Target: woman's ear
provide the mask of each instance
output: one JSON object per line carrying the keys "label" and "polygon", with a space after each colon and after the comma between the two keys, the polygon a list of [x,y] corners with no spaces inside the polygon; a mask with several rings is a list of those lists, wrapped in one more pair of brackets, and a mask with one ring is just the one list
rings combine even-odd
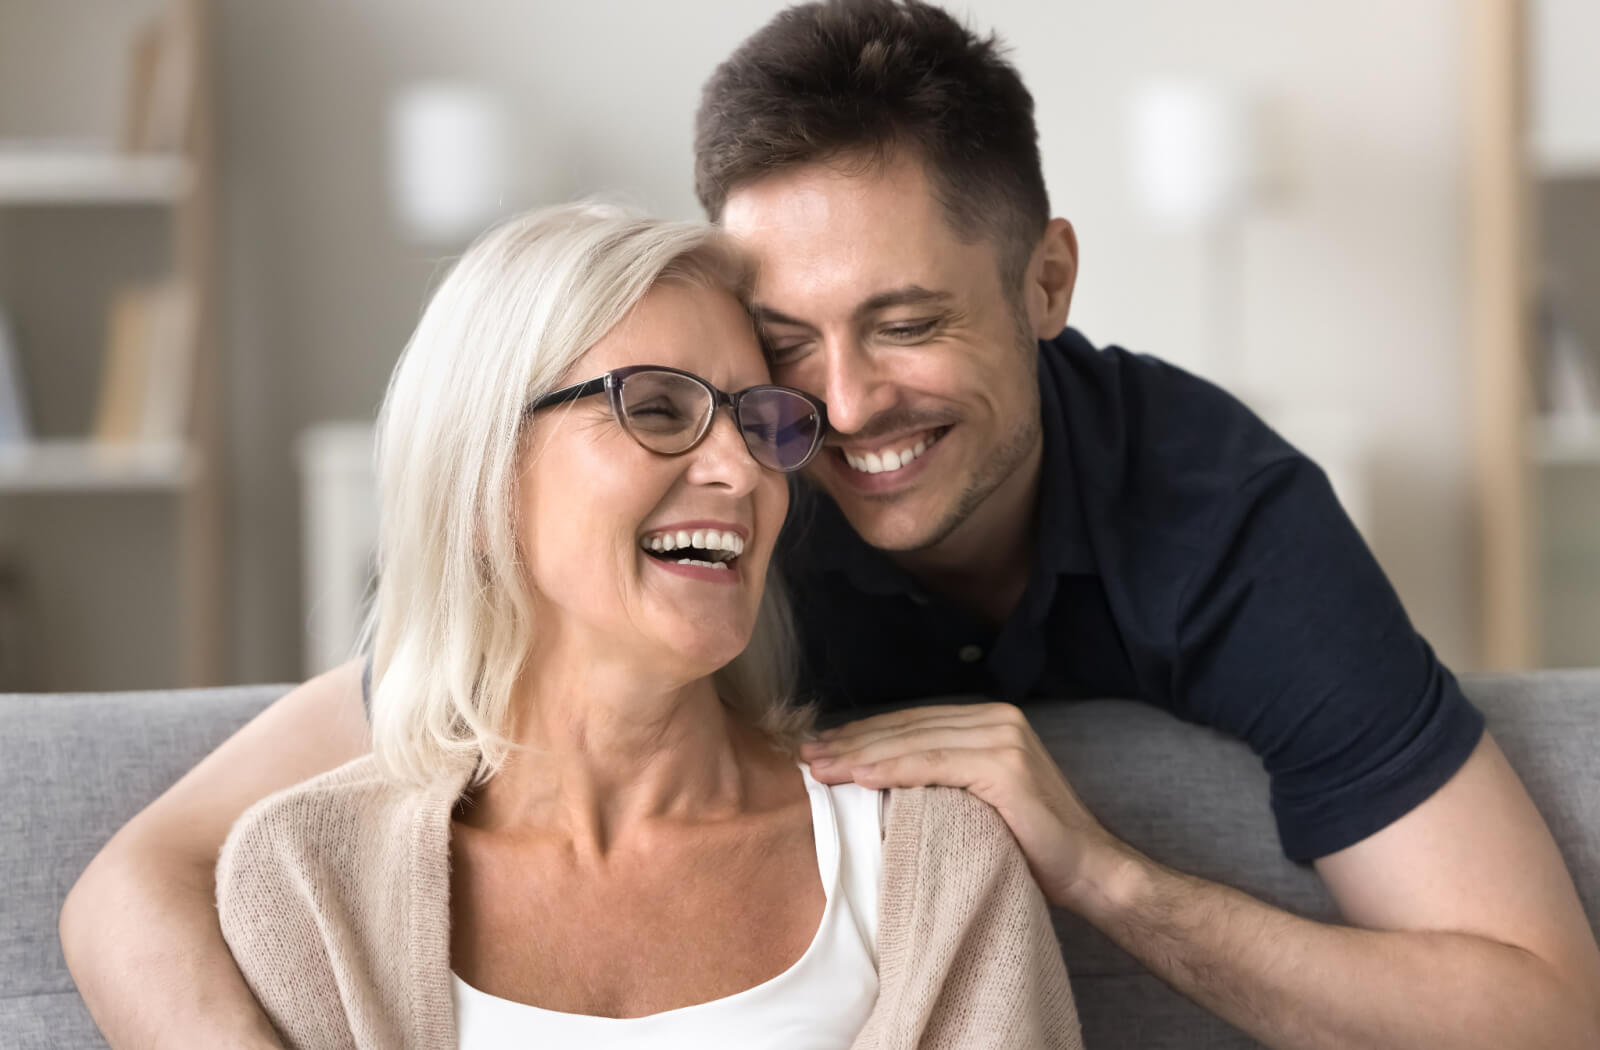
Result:
{"label": "woman's ear", "polygon": [[1066,324],[1078,270],[1078,246],[1074,229],[1069,221],[1056,217],[1049,222],[1032,255],[1025,278],[1024,295],[1028,310],[1028,319],[1036,338],[1049,340],[1058,336]]}

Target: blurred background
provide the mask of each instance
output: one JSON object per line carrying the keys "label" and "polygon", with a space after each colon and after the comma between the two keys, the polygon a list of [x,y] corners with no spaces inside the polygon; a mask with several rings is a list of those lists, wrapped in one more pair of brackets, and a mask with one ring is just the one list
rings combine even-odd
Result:
{"label": "blurred background", "polygon": [[[694,217],[690,130],[701,84],[719,60],[784,4],[771,0],[420,3],[416,0],[0,0],[0,689],[101,689],[298,679],[347,656],[364,590],[373,524],[368,434],[390,371],[434,282],[476,228],[523,207],[599,193],[672,217]],[[1129,0],[986,0],[949,6],[981,31],[998,30],[1034,95],[1052,206],[1077,226],[1083,263],[1071,321],[1092,339],[1154,354],[1223,382],[1323,464],[1421,630],[1456,669],[1600,664],[1600,62],[1600,7],[1591,0]]]}

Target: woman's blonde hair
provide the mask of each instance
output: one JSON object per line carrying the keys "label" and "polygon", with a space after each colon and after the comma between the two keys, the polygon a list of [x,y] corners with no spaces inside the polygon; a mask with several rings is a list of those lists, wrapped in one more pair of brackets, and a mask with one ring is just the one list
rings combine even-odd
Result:
{"label": "woman's blonde hair", "polygon": [[[358,645],[372,660],[371,730],[379,769],[399,781],[422,782],[466,762],[476,766],[475,784],[490,778],[509,754],[510,696],[536,632],[517,545],[516,483],[526,404],[554,387],[575,360],[617,324],[659,281],[688,281],[742,295],[749,271],[716,230],[705,225],[652,220],[608,205],[576,204],[534,211],[497,226],[471,246],[435,292],[392,375],[377,426],[377,468],[380,507],[375,592]],[[747,650],[714,676],[718,693],[735,712],[788,748],[810,727],[811,710],[792,705],[796,646],[787,602],[775,568],[769,574],[757,624]]]}

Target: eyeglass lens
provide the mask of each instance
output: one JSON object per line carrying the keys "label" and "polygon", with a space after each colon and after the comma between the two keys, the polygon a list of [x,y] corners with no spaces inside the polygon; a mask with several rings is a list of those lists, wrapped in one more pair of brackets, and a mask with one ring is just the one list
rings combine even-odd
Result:
{"label": "eyeglass lens", "polygon": [[[619,401],[628,430],[644,447],[666,454],[680,453],[695,445],[707,427],[714,404],[712,392],[692,378],[669,372],[646,371],[630,374],[621,382]],[[757,387],[743,395],[738,402],[738,427],[752,456],[765,467],[780,471],[796,470],[807,461],[815,447],[821,423],[815,407],[808,400],[782,388]]]}

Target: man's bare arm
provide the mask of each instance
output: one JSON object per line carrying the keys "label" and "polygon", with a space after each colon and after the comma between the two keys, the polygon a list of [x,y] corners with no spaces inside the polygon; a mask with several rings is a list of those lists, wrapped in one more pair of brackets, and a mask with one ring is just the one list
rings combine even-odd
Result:
{"label": "man's bare arm", "polygon": [[367,725],[360,695],[361,663],[354,661],[304,683],[268,707],[120,830],[93,860],[67,896],[60,918],[60,934],[67,964],[97,1024],[115,1050],[188,1047],[278,1047],[276,1035],[239,974],[221,934],[216,913],[214,870],[220,848],[237,816],[260,798],[349,761],[368,749]]}
{"label": "man's bare arm", "polygon": [[855,722],[805,750],[815,776],[826,783],[850,779],[872,788],[939,783],[966,788],[993,804],[1014,831],[1048,899],[1083,915],[1167,983],[1269,1046],[1285,1048],[1390,1047],[1467,1048],[1600,1047],[1600,952],[1552,836],[1515,774],[1487,734],[1462,769],[1429,800],[1384,830],[1316,865],[1353,928],[1301,919],[1230,888],[1170,870],[1111,837],[1085,809],[1015,707],[996,704],[956,708],[925,707]]}
{"label": "man's bare arm", "polygon": [[1486,735],[1464,768],[1432,798],[1388,828],[1316,865],[1352,927],[1326,925],[1296,917],[1228,888],[1174,871],[1132,855],[1113,873],[1085,884],[1098,887],[1074,902],[1091,921],[1179,990],[1272,1047],[1565,1048],[1600,1045],[1600,954],[1553,838],[1493,740]]}

